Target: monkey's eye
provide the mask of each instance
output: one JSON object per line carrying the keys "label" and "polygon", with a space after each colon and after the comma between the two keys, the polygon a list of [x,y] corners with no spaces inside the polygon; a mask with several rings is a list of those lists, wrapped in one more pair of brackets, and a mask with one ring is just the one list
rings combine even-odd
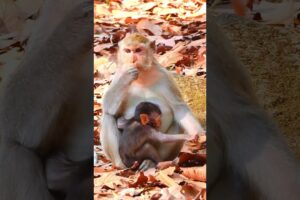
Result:
{"label": "monkey's eye", "polygon": [[134,51],[137,53],[141,52],[142,50],[142,48],[138,48]]}
{"label": "monkey's eye", "polygon": [[123,50],[127,53],[130,53],[132,51],[130,49],[126,48]]}

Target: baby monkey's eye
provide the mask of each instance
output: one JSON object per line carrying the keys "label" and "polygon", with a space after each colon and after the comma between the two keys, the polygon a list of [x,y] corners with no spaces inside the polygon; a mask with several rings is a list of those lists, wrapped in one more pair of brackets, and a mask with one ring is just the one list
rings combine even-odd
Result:
{"label": "baby monkey's eye", "polygon": [[130,53],[132,51],[130,49],[126,48],[123,50],[127,53]]}
{"label": "baby monkey's eye", "polygon": [[134,51],[137,53],[141,52],[142,50],[142,48],[138,48]]}

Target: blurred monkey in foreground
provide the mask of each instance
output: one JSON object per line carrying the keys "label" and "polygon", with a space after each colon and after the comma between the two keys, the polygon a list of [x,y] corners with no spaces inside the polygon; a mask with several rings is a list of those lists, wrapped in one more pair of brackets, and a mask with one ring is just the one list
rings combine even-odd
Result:
{"label": "blurred monkey in foreground", "polygon": [[[161,158],[154,146],[155,144],[188,140],[189,139],[193,139],[191,135],[185,134],[166,134],[160,133],[158,129],[160,128],[161,122],[161,112],[158,106],[152,103],[148,102],[142,102],[137,105],[133,119],[127,120],[123,118],[119,118],[117,122],[119,129],[123,129],[120,137],[119,144],[119,150],[122,160],[126,167],[131,167],[135,161],[141,164],[143,160],[148,159],[152,160],[156,164],[161,161]],[[142,168],[139,169],[143,170]]]}
{"label": "blurred monkey in foreground", "polygon": [[[0,200],[34,200],[73,199],[84,200],[93,198],[93,176],[92,172],[93,144],[93,95],[92,43],[93,39],[93,1],[78,0],[72,1],[57,0],[57,1],[46,0],[26,50],[23,60],[2,86],[0,105],[0,127],[1,133],[0,156]],[[55,194],[62,191],[60,195]]]}
{"label": "blurred monkey in foreground", "polygon": [[208,113],[207,117],[208,173],[208,199],[213,200],[225,199],[238,200],[260,200],[264,199],[269,200],[280,200],[284,199],[297,200],[300,198],[300,167],[298,162],[291,153],[275,125],[259,105],[251,86],[251,82],[243,67],[236,57],[229,42],[216,23],[216,19],[212,16],[208,14],[207,54],[208,76],[207,97],[208,95],[207,108]]}
{"label": "blurred monkey in foreground", "polygon": [[[155,59],[150,45],[150,41],[145,37],[137,33],[133,33],[126,36],[119,44],[119,48],[117,56],[117,71],[110,87],[104,96],[103,105],[102,127],[100,137],[104,152],[114,165],[121,168],[125,167],[119,153],[119,141],[121,133],[117,126],[117,119],[123,117],[128,120],[133,118],[136,106],[141,102],[146,101],[156,104],[161,110],[161,126],[159,131],[165,134],[181,134],[185,132],[192,136],[204,134],[204,130],[197,119],[193,115],[189,108],[183,100],[177,87],[168,73]],[[175,158],[181,149],[183,141],[165,144],[156,144],[155,147],[162,160],[170,160]],[[141,163],[144,169],[155,166],[155,164],[152,160],[148,159]]]}

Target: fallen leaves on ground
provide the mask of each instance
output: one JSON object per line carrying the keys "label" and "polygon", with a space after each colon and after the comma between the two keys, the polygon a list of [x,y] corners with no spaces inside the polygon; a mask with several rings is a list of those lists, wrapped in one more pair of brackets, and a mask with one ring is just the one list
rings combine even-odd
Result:
{"label": "fallen leaves on ground", "polygon": [[116,69],[116,59],[117,43],[124,38],[126,34],[133,31],[137,31],[145,35],[149,40],[154,42],[155,48],[154,55],[160,64],[173,73],[179,75],[205,78],[206,74],[206,18],[205,13],[206,5],[205,1],[196,0],[179,2],[174,0],[162,1],[164,0],[153,1],[132,0],[128,1],[95,1],[95,20],[94,55],[95,61],[94,73],[95,77],[94,118],[94,136],[96,158],[95,168],[94,170],[95,182],[94,199],[149,199],[153,200],[160,199],[204,199],[206,195],[206,152],[205,139],[191,142],[186,142],[182,151],[176,159],[172,161],[167,161],[159,163],[156,169],[152,168],[144,172],[135,171],[134,168],[122,170],[118,169],[111,165],[110,161],[106,159],[99,140],[101,125],[100,121],[102,112],[102,97],[110,83]]}
{"label": "fallen leaves on ground", "polygon": [[99,161],[95,164],[94,171],[94,187],[95,199],[109,199],[114,198],[121,199],[125,198],[130,199],[204,199],[206,192],[206,152],[204,142],[203,140],[201,144],[199,139],[198,141],[188,142],[185,144],[186,148],[184,148],[190,152],[183,152],[179,154],[178,158],[172,161],[167,161],[159,163],[156,169],[152,168],[144,172],[140,172],[130,169],[125,169],[123,170],[115,168],[111,165],[110,161],[105,158],[101,149],[101,145],[94,147]]}

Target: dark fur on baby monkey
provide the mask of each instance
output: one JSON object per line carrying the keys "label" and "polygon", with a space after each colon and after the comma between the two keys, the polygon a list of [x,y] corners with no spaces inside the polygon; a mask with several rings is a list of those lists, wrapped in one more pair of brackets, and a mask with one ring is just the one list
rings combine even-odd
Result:
{"label": "dark fur on baby monkey", "polygon": [[160,156],[155,148],[155,143],[173,142],[183,140],[189,139],[187,135],[180,134],[174,135],[169,135],[158,132],[161,124],[161,110],[156,104],[148,102],[141,102],[136,108],[134,116],[132,119],[127,120],[124,118],[119,118],[117,122],[119,128],[122,132],[119,142],[119,150],[121,158],[124,163],[127,167],[131,167],[135,162],[142,163],[145,159],[149,159],[156,163],[160,162],[162,160]]}

